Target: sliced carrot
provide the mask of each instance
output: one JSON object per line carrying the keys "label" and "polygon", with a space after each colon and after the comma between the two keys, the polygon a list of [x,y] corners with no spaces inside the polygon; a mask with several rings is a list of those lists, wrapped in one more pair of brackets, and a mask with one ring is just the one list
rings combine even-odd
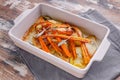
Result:
{"label": "sliced carrot", "polygon": [[45,28],[51,27],[52,23],[47,21],[43,21],[45,22],[41,22],[37,25],[41,25],[44,29]]}
{"label": "sliced carrot", "polygon": [[65,31],[55,30],[51,30],[49,31],[55,32],[61,34],[68,35],[72,35],[73,32],[71,31]]}
{"label": "sliced carrot", "polygon": [[50,37],[47,37],[47,39],[51,45],[55,50],[57,52],[61,55],[62,50],[56,45],[58,44],[56,44],[52,41]]}
{"label": "sliced carrot", "polygon": [[[67,44],[62,44],[61,47],[66,55],[66,56],[70,58],[71,56],[72,58],[72,55],[69,51],[66,45]],[[59,42],[63,41],[59,38],[55,38],[59,41],[57,42]]]}
{"label": "sliced carrot", "polygon": [[50,52],[43,40],[41,36],[37,39],[39,39],[39,42],[43,50],[47,52]]}
{"label": "sliced carrot", "polygon": [[[69,39],[70,36],[63,35],[55,34],[48,34],[50,35],[45,35],[41,36],[44,38],[49,37],[55,37],[62,38]],[[73,36],[75,37],[71,36],[71,40],[75,40],[83,42],[90,42],[90,39],[86,38],[78,37]]]}
{"label": "sliced carrot", "polygon": [[73,40],[69,39],[70,49],[73,55],[74,59],[77,58],[75,45]]}
{"label": "sliced carrot", "polygon": [[[85,43],[80,42],[81,46],[83,59],[85,64],[88,64],[90,60],[91,57],[85,44]],[[81,30],[76,27],[73,27],[77,33],[79,37],[82,37],[82,32],[80,31]]]}
{"label": "sliced carrot", "polygon": [[84,64],[88,63],[88,60],[87,60],[85,52],[83,47],[81,46],[82,53],[83,63]]}
{"label": "sliced carrot", "polygon": [[85,45],[86,44],[81,44],[81,47],[83,56],[84,64],[88,64],[90,60],[90,56],[88,51]]}

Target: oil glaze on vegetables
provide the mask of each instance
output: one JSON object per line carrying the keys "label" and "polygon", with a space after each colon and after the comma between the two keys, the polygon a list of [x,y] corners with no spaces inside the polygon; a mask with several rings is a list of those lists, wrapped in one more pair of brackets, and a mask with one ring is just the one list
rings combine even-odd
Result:
{"label": "oil glaze on vegetables", "polygon": [[84,33],[79,27],[72,25],[69,24],[64,22],[55,20],[47,16],[40,16],[36,21],[23,36],[23,40],[29,43],[34,46],[38,47],[38,48],[43,50],[47,52],[49,53],[47,54],[51,54],[77,67],[81,68],[85,68],[85,67],[90,61],[92,57],[97,49],[98,46],[96,37],[93,35]]}

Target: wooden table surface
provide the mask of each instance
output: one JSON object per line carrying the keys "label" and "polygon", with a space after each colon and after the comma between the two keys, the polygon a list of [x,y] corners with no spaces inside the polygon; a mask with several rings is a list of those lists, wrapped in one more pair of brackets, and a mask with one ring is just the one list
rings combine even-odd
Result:
{"label": "wooden table surface", "polygon": [[[18,16],[24,11],[30,8],[33,8],[35,4],[42,2],[44,2],[50,4],[52,4],[48,2],[51,0],[0,0],[0,22],[2,25],[4,21],[5,25],[3,26],[9,25],[9,24],[5,22],[11,22],[9,23],[13,25],[14,23],[13,24],[14,19]],[[114,24],[119,28],[120,26],[120,0],[73,0],[75,1],[71,0],[66,0],[68,1],[75,2],[73,3],[78,3],[84,7],[90,7],[95,9],[100,13],[106,18]],[[19,80],[33,80],[34,78],[30,71],[29,70],[28,68],[28,72],[27,77],[23,78],[22,78],[17,75],[13,76],[13,73],[15,74],[14,72],[10,72],[13,69],[9,66],[5,67],[5,65],[2,61],[1,59],[0,62],[0,76],[3,76],[1,77],[0,78],[0,80],[10,80],[9,78],[12,73],[12,76],[13,77],[18,77]],[[8,30],[7,30],[4,28],[0,26],[1,27],[0,30],[0,54],[4,53],[4,54],[9,53],[8,49],[4,48],[7,46],[5,46],[6,44],[2,42],[2,39],[6,37],[3,36],[8,34],[6,34]],[[6,74],[7,76],[9,72],[9,76],[8,78],[6,78]],[[16,80],[16,78],[15,78],[10,79],[12,80]],[[120,80],[120,76],[119,78],[116,80]],[[1,55],[3,56],[5,55]],[[6,58],[8,58],[7,56]],[[5,32],[6,30],[6,33]],[[5,35],[2,35],[3,34]]]}

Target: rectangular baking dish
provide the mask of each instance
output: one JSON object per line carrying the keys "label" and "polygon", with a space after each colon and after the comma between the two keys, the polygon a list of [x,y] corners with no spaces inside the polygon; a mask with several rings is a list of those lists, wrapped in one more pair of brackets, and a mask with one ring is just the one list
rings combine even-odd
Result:
{"label": "rectangular baking dish", "polygon": [[[9,31],[9,35],[10,37],[14,42],[17,46],[42,59],[54,65],[71,74],[79,78],[85,77],[84,76],[86,72],[87,72],[94,61],[100,61],[102,60],[110,45],[110,43],[107,38],[110,31],[109,30],[107,27],[92,21],[86,19],[77,15],[71,13],[54,7],[47,4],[42,4],[44,3],[37,5],[32,9],[28,10],[24,12],[15,20],[15,24],[13,28]],[[101,42],[97,50],[87,66],[83,69],[81,69],[70,64],[50,54],[46,54],[48,53],[42,50],[37,48],[38,47],[33,46],[26,42],[22,40],[22,38],[24,34],[29,28],[36,20],[40,15],[46,15],[52,17],[54,19],[60,20],[64,22],[67,22],[74,25],[79,26],[84,29],[91,34],[95,35]]]}

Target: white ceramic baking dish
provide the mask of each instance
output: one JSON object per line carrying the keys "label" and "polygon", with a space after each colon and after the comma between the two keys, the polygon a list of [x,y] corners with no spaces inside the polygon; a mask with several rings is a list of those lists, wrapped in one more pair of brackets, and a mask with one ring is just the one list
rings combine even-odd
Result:
{"label": "white ceramic baking dish", "polygon": [[[82,78],[89,69],[91,65],[94,61],[101,61],[103,58],[110,45],[110,43],[107,38],[109,33],[109,29],[108,28],[104,26],[94,22],[81,17],[77,15],[71,13],[54,7],[47,4],[40,4],[36,6],[33,9],[29,10],[26,11],[19,16],[20,17],[15,20],[15,26],[9,31],[9,35],[10,37],[14,42],[17,46],[29,52],[34,55],[35,55],[40,58],[41,58],[46,61],[58,67],[75,76],[79,78]],[[22,40],[22,38],[24,34],[29,28],[36,20],[40,15],[47,15],[53,18],[53,19],[62,20],[60,21],[67,22],[73,24],[77,26],[80,26],[88,32],[95,35],[101,42],[98,49],[97,50],[87,66],[83,69],[81,69],[70,64],[50,54],[45,54],[48,53],[42,50],[37,48],[38,47],[33,46],[26,42]]]}

